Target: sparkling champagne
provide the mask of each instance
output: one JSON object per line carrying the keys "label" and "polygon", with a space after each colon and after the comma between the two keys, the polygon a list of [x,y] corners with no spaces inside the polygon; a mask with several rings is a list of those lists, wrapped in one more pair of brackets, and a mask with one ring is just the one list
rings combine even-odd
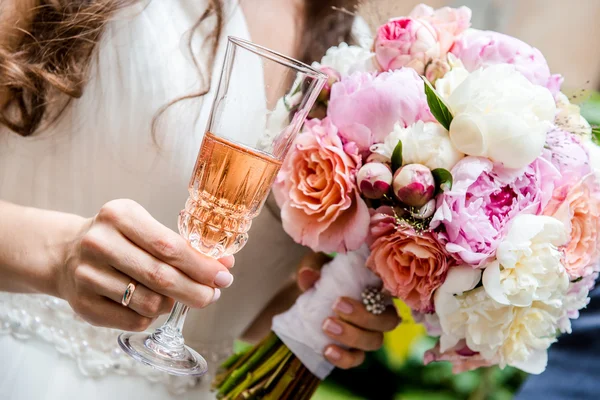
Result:
{"label": "sparkling champagne", "polygon": [[189,186],[189,197],[179,219],[179,229],[181,234],[190,241],[193,247],[205,254],[217,258],[238,252],[246,243],[252,219],[258,215],[282,163],[270,155],[249,149],[207,132],[204,138]]}

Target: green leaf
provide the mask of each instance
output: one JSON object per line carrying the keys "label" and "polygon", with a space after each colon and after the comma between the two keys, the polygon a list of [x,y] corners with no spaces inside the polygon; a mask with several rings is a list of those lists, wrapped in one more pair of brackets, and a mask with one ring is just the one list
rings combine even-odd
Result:
{"label": "green leaf", "polygon": [[581,114],[590,124],[595,125],[600,125],[600,92],[593,92],[587,100],[581,106]]}
{"label": "green leaf", "polygon": [[391,160],[392,166],[392,171],[394,172],[399,169],[402,165],[402,143],[403,142],[399,141],[395,148],[392,154]]}
{"label": "green leaf", "polygon": [[449,108],[430,83],[427,79],[423,77],[423,78],[427,100],[431,112],[438,122],[448,130],[450,129],[450,125],[452,121],[453,116]]}
{"label": "green leaf", "polygon": [[598,126],[592,128],[592,139],[595,144],[600,146],[600,127]]}
{"label": "green leaf", "polygon": [[432,174],[436,183],[436,195],[452,188],[453,182],[453,178],[451,173],[447,170],[443,168],[438,168],[433,170],[432,169]]}

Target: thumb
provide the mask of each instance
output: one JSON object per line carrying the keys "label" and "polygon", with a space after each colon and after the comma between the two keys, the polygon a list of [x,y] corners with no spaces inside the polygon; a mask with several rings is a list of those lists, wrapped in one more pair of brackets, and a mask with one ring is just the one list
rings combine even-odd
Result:
{"label": "thumb", "polygon": [[301,290],[305,291],[313,287],[315,283],[319,280],[321,274],[320,271],[324,264],[325,264],[331,260],[329,257],[321,253],[317,253],[311,252],[302,259],[298,267],[297,280],[298,285]]}
{"label": "thumb", "polygon": [[298,272],[297,280],[298,286],[302,292],[304,292],[313,287],[315,283],[319,280],[320,276],[320,272],[310,268],[306,267],[302,267]]}

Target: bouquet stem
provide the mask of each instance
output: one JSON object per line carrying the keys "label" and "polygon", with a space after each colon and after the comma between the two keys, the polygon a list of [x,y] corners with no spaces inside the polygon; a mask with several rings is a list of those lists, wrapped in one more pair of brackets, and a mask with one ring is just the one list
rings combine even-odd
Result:
{"label": "bouquet stem", "polygon": [[252,348],[243,353],[235,354],[223,363],[222,370],[213,383],[213,388],[218,390],[217,398],[224,400],[270,400],[293,399],[303,400],[310,399],[316,390],[320,382],[280,340],[275,334],[271,333],[268,337]]}

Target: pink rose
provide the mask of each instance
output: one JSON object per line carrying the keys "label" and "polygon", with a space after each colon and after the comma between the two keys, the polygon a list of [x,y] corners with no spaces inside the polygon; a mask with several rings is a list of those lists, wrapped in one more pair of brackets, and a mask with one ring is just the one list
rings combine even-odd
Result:
{"label": "pink rose", "polygon": [[549,67],[542,53],[537,49],[513,37],[496,32],[473,30],[463,35],[460,39],[456,41],[451,51],[461,60],[467,70],[473,71],[483,67],[499,64],[513,64],[519,72],[534,84],[546,87],[555,95],[559,92],[563,80],[560,75],[551,75]]}
{"label": "pink rose", "polygon": [[560,178],[554,183],[558,188],[566,184],[572,184],[578,181],[584,176],[592,172],[588,153],[577,136],[568,132],[555,128],[547,134],[545,150],[543,156],[551,162],[560,172]]}
{"label": "pink rose", "polygon": [[444,282],[449,265],[449,256],[430,233],[417,234],[410,226],[394,226],[394,217],[380,212],[373,216],[371,236],[374,241],[370,246],[371,253],[367,262],[367,266],[382,279],[385,289],[390,292],[392,296],[400,298],[411,308],[421,312],[430,312],[434,311],[433,300],[433,293]]}
{"label": "pink rose", "polygon": [[483,358],[481,354],[473,351],[467,346],[465,341],[461,340],[454,348],[450,349],[443,353],[440,352],[440,346],[439,341],[435,346],[435,347],[427,351],[424,356],[424,364],[427,365],[433,362],[444,361],[449,361],[452,365],[452,373],[457,374],[479,368],[491,366],[498,363]]}
{"label": "pink rose", "polygon": [[435,11],[432,7],[422,4],[416,6],[408,17],[416,18],[427,21],[437,30],[439,36],[440,49],[442,54],[446,54],[452,47],[456,38],[470,27],[472,13],[470,9],[465,6],[454,9],[446,6]]}
{"label": "pink rose", "polygon": [[569,243],[563,247],[564,254],[563,263],[571,279],[575,279],[587,276],[594,272],[593,264],[600,254],[598,250],[600,225],[600,194],[597,181],[594,174],[589,174],[574,185],[565,185],[554,190],[553,197],[544,211],[545,215],[553,216],[564,223],[570,237]]}
{"label": "pink rose", "polygon": [[356,174],[361,165],[361,160],[356,148],[351,143],[344,146],[337,134],[337,130],[329,119],[307,121],[304,130],[297,138],[277,177],[274,187],[274,194],[280,209],[284,230],[297,242],[307,246],[315,251],[332,252],[345,252],[357,249],[364,243],[368,232],[370,218],[368,208],[359,195],[355,183]]}
{"label": "pink rose", "polygon": [[430,60],[440,58],[442,55],[438,41],[438,33],[427,21],[405,17],[390,21],[379,28],[375,42],[375,51],[377,63],[382,71],[388,71],[408,67],[412,68],[420,75],[424,74],[425,67]]}
{"label": "pink rose", "polygon": [[439,197],[437,210],[430,225],[432,229],[441,228],[438,239],[445,244],[446,250],[462,262],[477,267],[484,265],[494,255],[499,243],[504,237],[512,219],[520,213],[539,214],[549,202],[554,188],[554,182],[558,177],[558,171],[550,162],[541,157],[522,170],[512,170],[493,164],[488,158],[466,157],[457,163],[451,172],[454,180],[453,187]]}
{"label": "pink rose", "polygon": [[358,73],[345,77],[339,82],[333,85],[329,102],[328,115],[332,122],[340,130],[340,135],[344,140],[356,143],[362,153],[367,152],[372,144],[382,142],[393,129],[396,122],[406,127],[420,120],[427,122],[435,121],[429,110],[422,80],[412,69],[403,69],[390,72],[382,73],[376,76],[369,73]]}

